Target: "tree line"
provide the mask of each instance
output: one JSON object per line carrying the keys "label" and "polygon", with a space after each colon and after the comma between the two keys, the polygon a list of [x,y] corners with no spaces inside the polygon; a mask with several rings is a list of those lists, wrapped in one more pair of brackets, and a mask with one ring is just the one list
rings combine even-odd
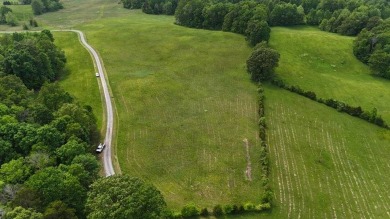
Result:
{"label": "tree line", "polygon": [[30,89],[39,90],[45,82],[53,82],[58,79],[61,74],[64,70],[66,59],[64,52],[62,51],[54,45],[54,39],[50,31],[45,30],[39,33],[28,33],[24,34],[20,33],[15,33],[11,35],[7,34],[1,37],[0,38],[0,44],[2,45],[0,48],[0,73],[6,75],[15,75],[19,77],[27,88]]}
{"label": "tree line", "polygon": [[63,214],[69,218],[84,217],[84,207],[89,186],[98,177],[99,165],[95,156],[90,153],[94,150],[93,144],[97,141],[99,136],[97,131],[96,122],[91,107],[83,106],[76,102],[74,98],[66,92],[56,83],[45,83],[37,93],[28,89],[20,78],[15,75],[0,76],[0,166],[0,202],[6,206],[6,218],[13,218],[20,214],[35,214],[47,218],[56,218]]}
{"label": "tree line", "polygon": [[359,118],[383,128],[389,129],[389,127],[380,115],[377,114],[377,110],[378,109],[374,108],[370,111],[363,110],[360,106],[352,106],[348,104],[341,101],[330,98],[328,99],[318,98],[315,92],[311,91],[306,91],[298,86],[291,85],[287,85],[283,80],[277,78],[273,78],[271,81],[272,84],[289,91],[300,95],[315,101],[319,103],[325,104],[325,105],[335,109],[340,112],[343,112],[355,117]]}
{"label": "tree line", "polygon": [[270,36],[270,26],[286,26],[307,24],[317,26],[322,30],[352,36],[358,36],[354,44],[354,53],[357,58],[369,66],[373,74],[385,78],[390,78],[390,53],[389,49],[390,41],[388,36],[390,15],[390,2],[386,0],[122,0],[123,6],[130,9],[137,9],[142,8],[143,12],[150,14],[162,14],[175,15],[176,24],[194,28],[228,31],[245,35],[251,47],[262,41],[268,41]]}

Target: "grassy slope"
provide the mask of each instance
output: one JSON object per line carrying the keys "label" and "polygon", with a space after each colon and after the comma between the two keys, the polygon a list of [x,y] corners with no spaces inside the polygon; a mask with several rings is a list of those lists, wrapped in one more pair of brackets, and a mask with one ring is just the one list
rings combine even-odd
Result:
{"label": "grassy slope", "polygon": [[90,22],[94,22],[110,17],[120,17],[128,13],[124,10],[118,2],[118,0],[61,0],[65,8],[56,12],[46,13],[42,15],[35,17],[40,26],[47,28],[66,29],[73,28],[77,25]]}
{"label": "grassy slope", "polygon": [[[144,15],[140,12],[128,11],[128,16],[122,19],[111,19],[80,26],[86,33],[90,41],[102,55],[116,102],[119,118],[117,146],[119,161],[123,172],[144,178],[153,183],[162,191],[170,206],[177,209],[189,202],[210,207],[218,203],[241,203],[247,201],[259,202],[262,191],[259,180],[260,171],[256,163],[257,140],[256,87],[250,83],[245,70],[245,61],[250,52],[242,36],[226,33],[191,29],[174,25],[173,17]],[[253,144],[251,149],[253,182],[249,183],[245,180],[244,173],[246,166],[245,149],[242,141],[245,137]]]}
{"label": "grassy slope", "polygon": [[270,86],[266,86],[266,113],[268,125],[268,138],[272,163],[272,172],[275,187],[276,209],[274,209],[274,216],[294,218],[302,217],[307,218],[385,218],[390,216],[390,198],[389,194],[390,176],[387,172],[389,167],[390,151],[390,132],[345,114],[339,113],[327,107],[292,93]]}
{"label": "grassy slope", "polygon": [[361,106],[365,109],[371,111],[375,106],[378,110],[378,114],[382,115],[385,120],[390,124],[390,96],[385,94],[390,94],[390,81],[374,77],[369,74],[369,69],[355,58],[352,53],[352,48],[353,38],[320,31],[314,28],[305,27],[289,28],[276,27],[272,29],[270,45],[278,50],[282,56],[279,65],[276,71],[288,84],[294,85],[298,85],[304,89],[316,92],[319,97],[326,98],[334,98],[345,102],[355,106]]}
{"label": "grassy slope", "polygon": [[95,115],[98,121],[98,128],[102,125],[103,112],[101,99],[99,91],[98,81],[95,76],[94,66],[90,55],[80,43],[76,33],[64,32],[53,32],[55,40],[55,44],[65,51],[67,59],[66,69],[67,73],[60,81],[61,86],[71,94],[77,97],[78,100],[84,104],[92,106]]}

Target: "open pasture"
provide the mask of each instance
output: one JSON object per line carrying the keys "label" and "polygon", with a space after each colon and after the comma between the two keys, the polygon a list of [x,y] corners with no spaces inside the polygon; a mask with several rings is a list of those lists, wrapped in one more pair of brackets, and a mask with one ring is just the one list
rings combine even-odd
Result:
{"label": "open pasture", "polygon": [[370,111],[375,107],[386,122],[390,124],[390,95],[390,81],[372,76],[368,67],[355,58],[353,54],[353,37],[348,37],[321,31],[315,28],[309,27],[297,27],[293,28],[273,27],[271,34],[270,45],[279,51],[281,58],[276,73],[290,85],[298,85],[305,90],[314,91],[318,97],[325,98],[333,98],[344,102],[354,106],[360,106],[365,110]]}
{"label": "open pasture", "polygon": [[[174,25],[174,17],[145,15],[138,11],[128,11],[128,16],[114,19],[107,19],[79,26],[87,35],[89,40],[101,54],[108,74],[118,113],[117,154],[122,172],[144,179],[159,187],[171,208],[178,210],[186,204],[191,202],[201,207],[212,207],[216,204],[240,204],[250,201],[259,204],[262,193],[262,187],[260,181],[261,170],[257,162],[259,147],[257,120],[256,86],[250,82],[244,63],[251,51],[242,36],[229,33],[191,29]],[[247,165],[246,150],[243,139],[248,139],[253,181],[247,181],[245,173]]]}
{"label": "open pasture", "polygon": [[273,181],[276,205],[274,216],[279,215],[284,218],[385,218],[390,217],[390,175],[388,174],[390,154],[390,132],[345,114],[338,113],[332,109],[292,93],[268,85],[265,90],[266,100],[267,135],[271,161],[271,173]]}
{"label": "open pasture", "polygon": [[121,2],[117,0],[63,0],[61,1],[64,7],[65,8],[55,12],[46,13],[42,15],[35,17],[39,24],[41,26],[45,28],[68,29],[73,28],[77,25],[81,24],[100,20],[105,19],[111,17],[120,17],[127,14],[129,11],[122,8]]}

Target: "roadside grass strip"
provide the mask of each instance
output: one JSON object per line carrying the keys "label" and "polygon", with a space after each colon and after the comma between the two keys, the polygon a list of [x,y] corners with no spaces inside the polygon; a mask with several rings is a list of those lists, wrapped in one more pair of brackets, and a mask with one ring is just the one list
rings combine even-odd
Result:
{"label": "roadside grass strip", "polygon": [[389,131],[333,111],[322,105],[295,94],[270,86],[265,86],[266,104],[268,131],[267,129],[272,166],[271,175],[275,183],[275,214],[291,218],[383,218],[389,217],[390,203],[388,164],[390,146]]}

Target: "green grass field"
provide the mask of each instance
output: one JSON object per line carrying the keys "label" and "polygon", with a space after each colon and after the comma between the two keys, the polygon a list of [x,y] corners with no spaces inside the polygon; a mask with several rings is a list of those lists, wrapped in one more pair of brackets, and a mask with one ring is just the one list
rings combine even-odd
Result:
{"label": "green grass field", "polygon": [[[7,5],[7,7],[11,9],[13,14],[15,15],[18,21],[18,25],[14,27],[8,26],[10,25],[0,25],[0,31],[17,31],[22,30],[22,25],[25,24],[29,24],[29,19],[34,16],[33,15],[31,5]],[[0,0],[0,4],[3,5],[3,1],[1,0]]]}
{"label": "green grass field", "polygon": [[56,12],[46,13],[42,15],[35,17],[39,24],[41,26],[45,28],[68,29],[84,23],[93,22],[112,17],[122,17],[128,14],[128,10],[124,10],[120,3],[120,1],[116,0],[61,0],[64,8]]}
{"label": "green grass field", "polygon": [[333,98],[347,103],[354,106],[360,106],[370,112],[375,106],[381,116],[390,124],[390,96],[385,94],[390,94],[390,81],[383,79],[371,76],[368,67],[355,58],[352,52],[353,38],[325,32],[319,30],[314,28],[306,27],[288,28],[276,27],[272,29],[270,45],[279,51],[281,55],[279,66],[276,70],[277,74],[290,85],[298,85],[305,90],[314,91],[319,97],[326,98]]}
{"label": "green grass field", "polygon": [[89,53],[79,42],[77,34],[72,32],[53,32],[55,40],[55,44],[65,52],[67,58],[66,69],[66,73],[60,81],[60,85],[67,91],[74,96],[83,104],[92,106],[93,110],[98,122],[98,127],[102,127],[103,113],[101,97],[99,91],[98,81],[95,76],[94,64]]}
{"label": "green grass field", "polygon": [[[191,29],[174,25],[172,16],[151,16],[136,12],[129,11],[128,16],[121,19],[109,19],[80,26],[102,56],[106,67],[118,112],[117,154],[122,172],[137,176],[152,182],[162,191],[170,207],[180,209],[184,204],[192,202],[201,207],[211,207],[216,204],[241,203],[249,201],[258,203],[261,197],[260,170],[256,162],[256,153],[259,149],[257,135],[256,86],[251,83],[245,69],[245,61],[250,52],[243,37],[235,34]],[[244,138],[249,138],[253,182],[245,180],[246,158],[246,150],[243,143]]]}
{"label": "green grass field", "polygon": [[[118,121],[116,140],[117,155],[123,172],[140,177],[155,184],[163,193],[170,207],[177,210],[186,203],[193,202],[201,207],[227,203],[258,202],[262,191],[259,180],[259,168],[255,163],[258,149],[256,103],[256,87],[250,82],[245,70],[245,61],[251,52],[242,36],[229,33],[191,29],[173,25],[174,17],[145,15],[137,11],[124,10],[114,0],[66,0],[64,11],[39,16],[38,21],[46,27],[56,28],[76,28],[85,32],[90,43],[98,50],[104,61],[117,109]],[[292,93],[267,85],[265,90],[268,144],[270,148],[271,174],[275,195],[275,205],[271,214],[241,216],[237,218],[380,218],[390,217],[389,177],[387,173],[389,156],[390,132]],[[300,86],[304,89],[315,91],[319,97],[333,98],[369,109],[378,108],[378,112],[390,123],[389,100],[385,94],[389,93],[389,82],[371,76],[367,67],[356,60],[352,53],[352,38],[321,32],[314,28],[273,28],[270,45],[281,52],[280,66],[275,70],[288,84]],[[78,60],[91,60],[88,53],[82,48],[74,34],[55,33],[56,41],[67,53],[69,74],[62,83],[74,95],[81,96],[94,89],[97,96],[84,98],[101,109],[96,79],[89,72],[94,66]],[[251,143],[252,183],[245,180],[246,156],[243,141],[247,137]],[[73,73],[84,67],[83,76]],[[95,86],[86,88],[86,84]]]}
{"label": "green grass field", "polygon": [[271,171],[275,188],[275,197],[277,206],[274,210],[274,216],[284,218],[390,218],[390,176],[387,172],[389,168],[390,150],[390,132],[361,120],[342,113],[338,113],[332,109],[292,93],[268,85],[265,90],[266,100],[266,113],[268,128],[268,142],[272,162]]}

